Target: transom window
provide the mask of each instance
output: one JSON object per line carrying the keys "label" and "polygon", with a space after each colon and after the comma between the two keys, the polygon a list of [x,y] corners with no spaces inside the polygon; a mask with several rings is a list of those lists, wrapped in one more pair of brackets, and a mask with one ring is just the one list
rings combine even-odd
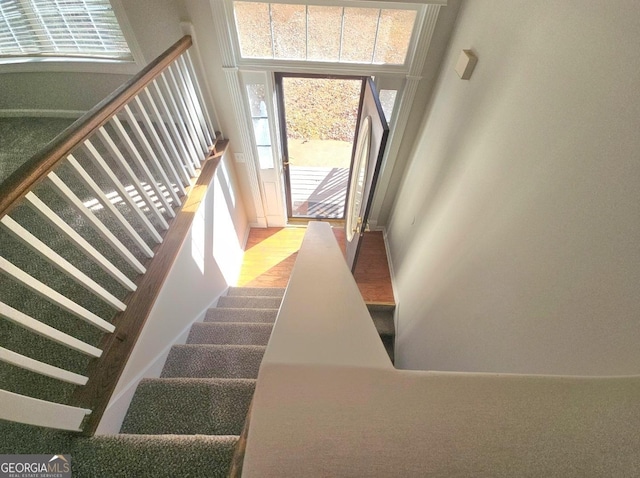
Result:
{"label": "transom window", "polygon": [[35,57],[40,58],[54,57],[102,60],[133,61],[133,57],[118,23],[109,0],[0,0],[0,60]]}
{"label": "transom window", "polygon": [[246,58],[313,61],[368,64],[380,64],[401,65],[405,63],[418,11],[411,9],[402,9],[275,3],[268,3],[252,1],[233,1],[241,57]]}

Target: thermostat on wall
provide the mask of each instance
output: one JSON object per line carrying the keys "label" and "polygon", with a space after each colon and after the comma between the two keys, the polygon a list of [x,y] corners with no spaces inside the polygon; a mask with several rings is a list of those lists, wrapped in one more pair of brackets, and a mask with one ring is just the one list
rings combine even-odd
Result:
{"label": "thermostat on wall", "polygon": [[477,62],[477,58],[475,54],[470,50],[462,50],[461,54],[456,65],[455,70],[462,80],[467,80],[470,78],[475,66]]}

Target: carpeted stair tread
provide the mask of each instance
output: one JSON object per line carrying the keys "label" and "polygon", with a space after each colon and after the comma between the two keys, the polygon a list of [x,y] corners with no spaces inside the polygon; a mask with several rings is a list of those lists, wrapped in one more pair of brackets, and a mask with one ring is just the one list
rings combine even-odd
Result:
{"label": "carpeted stair tread", "polygon": [[381,339],[384,346],[389,356],[392,363],[394,363],[395,358],[394,347],[395,337],[391,336],[381,336]]}
{"label": "carpeted stair tread", "polygon": [[216,307],[208,310],[205,317],[204,322],[239,322],[262,323],[274,323],[277,316],[278,310],[277,308],[247,308],[243,309]]}
{"label": "carpeted stair tread", "polygon": [[232,308],[270,308],[279,309],[282,299],[281,297],[266,297],[244,296],[223,296],[218,299],[217,307]]}
{"label": "carpeted stair tread", "polygon": [[282,298],[285,292],[285,288],[271,288],[249,287],[229,287],[227,292],[227,296],[236,296],[240,297],[244,296],[265,297],[278,297]]}
{"label": "carpeted stair tread", "polygon": [[74,477],[113,477],[126,478],[149,477],[159,478],[190,477],[227,478],[238,436],[176,435],[137,435],[121,434],[96,436],[89,439],[77,440],[72,451],[72,472]]}
{"label": "carpeted stair tread", "polygon": [[163,378],[177,377],[228,378],[257,378],[259,369],[266,347],[254,345],[204,345],[189,344],[172,346],[161,374]]}
{"label": "carpeted stair tread", "polygon": [[395,336],[394,312],[395,306],[368,304],[367,307],[380,336],[388,335],[386,336]]}
{"label": "carpeted stair tread", "polygon": [[217,322],[216,322],[194,323],[191,329],[187,340],[187,344],[223,344],[246,345],[267,345],[269,339],[274,325],[270,323]]}
{"label": "carpeted stair tread", "polygon": [[386,350],[393,364],[394,361],[395,322],[394,319],[395,305],[371,304],[367,304],[370,315]]}
{"label": "carpeted stair tread", "polygon": [[387,317],[381,317],[377,315],[372,315],[373,322],[380,336],[395,336],[395,329],[393,316]]}
{"label": "carpeted stair tread", "polygon": [[163,378],[159,379],[145,379],[141,381],[136,390],[121,429],[121,433],[136,434],[174,434],[237,435],[241,433],[255,387],[255,380],[244,379],[196,378]]}

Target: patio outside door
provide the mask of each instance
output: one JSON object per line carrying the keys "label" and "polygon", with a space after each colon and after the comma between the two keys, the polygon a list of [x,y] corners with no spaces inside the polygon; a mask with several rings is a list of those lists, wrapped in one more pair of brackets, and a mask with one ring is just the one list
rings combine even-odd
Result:
{"label": "patio outside door", "polygon": [[343,219],[345,215],[346,200],[360,105],[365,82],[362,77],[304,75],[277,73],[276,78],[282,136],[283,166],[288,214],[289,218],[330,219]]}

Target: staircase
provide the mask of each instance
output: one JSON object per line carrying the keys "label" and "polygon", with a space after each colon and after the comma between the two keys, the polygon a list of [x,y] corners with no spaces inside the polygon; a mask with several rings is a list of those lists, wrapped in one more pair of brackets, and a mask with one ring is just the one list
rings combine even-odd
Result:
{"label": "staircase", "polygon": [[[136,471],[150,470],[146,466],[157,467],[155,450],[162,450],[183,466],[174,470],[180,476],[227,476],[236,443],[241,433],[253,394],[260,365],[285,289],[232,288],[226,296],[220,298],[216,307],[209,310],[203,322],[193,325],[186,344],[173,346],[168,356],[160,378],[144,379],[138,386],[121,428],[121,434],[114,437],[94,437],[94,441],[103,439],[107,445],[121,444],[138,448],[138,458],[122,467],[132,477]],[[120,468],[114,470],[110,465],[109,470],[116,474]],[[144,463],[148,457],[152,463]]]}
{"label": "staircase", "polygon": [[394,362],[395,323],[394,319],[395,305],[366,304],[375,326],[379,334],[392,363]]}
{"label": "staircase", "polygon": [[[250,288],[230,287],[226,296],[219,298],[217,306],[208,311],[203,322],[193,324],[185,345],[175,345],[170,351],[160,377],[142,380],[138,386],[118,435],[96,436],[85,442],[79,441],[75,446],[75,453],[78,458],[74,467],[82,476],[93,476],[97,469],[104,476],[149,476],[161,470],[160,476],[193,476],[224,477],[228,475],[236,444],[242,431],[252,398],[259,369],[284,292],[283,288]],[[367,305],[389,355],[393,358],[393,306]]]}

